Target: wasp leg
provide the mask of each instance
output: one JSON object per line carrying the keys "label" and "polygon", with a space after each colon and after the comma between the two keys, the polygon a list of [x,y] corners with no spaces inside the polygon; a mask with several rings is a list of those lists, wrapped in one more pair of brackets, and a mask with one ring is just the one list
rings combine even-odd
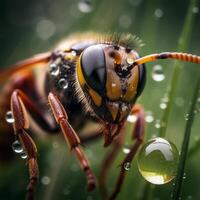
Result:
{"label": "wasp leg", "polygon": [[109,171],[120,150],[122,146],[124,141],[125,129],[123,126],[117,139],[113,141],[112,148],[105,157],[102,163],[101,168],[99,179],[99,186],[101,194],[104,200],[107,195],[106,185],[107,177],[109,173]]}
{"label": "wasp leg", "polygon": [[130,149],[130,151],[126,156],[123,161],[120,167],[120,171],[114,190],[111,195],[108,199],[111,200],[117,199],[116,198],[120,191],[122,186],[128,169],[127,170],[127,166],[128,164],[129,166],[143,141],[144,135],[144,112],[143,108],[139,105],[137,105],[133,107],[132,112],[133,113],[137,115],[137,120],[134,128],[132,132],[132,139],[136,139],[136,141]]}
{"label": "wasp leg", "polygon": [[95,178],[91,169],[88,161],[83,151],[80,147],[80,140],[78,136],[75,132],[73,128],[71,126],[68,121],[68,117],[66,112],[64,108],[58,98],[54,94],[50,92],[48,96],[48,99],[55,118],[57,122],[60,126],[65,139],[68,144],[70,148],[75,154],[77,158],[80,163],[81,168],[82,168],[86,175],[87,181],[87,190],[89,191],[93,190],[96,186],[96,182]]}
{"label": "wasp leg", "polygon": [[27,100],[23,93],[18,90],[15,90],[12,95],[11,98],[11,109],[13,113],[14,120],[13,126],[16,136],[20,141],[23,146],[25,151],[27,154],[27,162],[29,170],[29,183],[27,187],[27,192],[26,199],[30,200],[34,199],[34,194],[39,174],[39,171],[37,161],[37,149],[35,143],[25,130],[25,129],[29,129],[29,122],[27,113],[25,109],[25,104],[24,106],[23,100]]}

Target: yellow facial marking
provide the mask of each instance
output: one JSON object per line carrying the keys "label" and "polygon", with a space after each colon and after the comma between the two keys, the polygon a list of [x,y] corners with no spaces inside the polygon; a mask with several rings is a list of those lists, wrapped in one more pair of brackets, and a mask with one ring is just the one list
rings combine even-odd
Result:
{"label": "yellow facial marking", "polygon": [[108,68],[107,73],[106,87],[107,97],[111,100],[116,100],[120,98],[121,94],[121,84],[119,78],[116,73],[112,70],[109,70]]}
{"label": "yellow facial marking", "polygon": [[119,105],[115,103],[108,103],[107,108],[108,106],[109,110],[111,113],[113,120],[116,120],[117,114],[119,109]]}
{"label": "yellow facial marking", "polygon": [[83,73],[81,67],[80,59],[79,58],[77,70],[78,79],[79,83],[81,86],[82,87],[86,84],[85,77],[84,79]]}
{"label": "yellow facial marking", "polygon": [[93,90],[94,89],[89,88],[89,93],[92,99],[96,106],[99,106],[97,107],[101,106],[102,100],[101,96]]}
{"label": "yellow facial marking", "polygon": [[139,71],[138,67],[134,67],[132,73],[131,77],[127,80],[128,84],[127,89],[127,91],[123,98],[126,101],[131,101],[133,98],[134,100],[134,98],[137,93],[137,89],[139,78]]}

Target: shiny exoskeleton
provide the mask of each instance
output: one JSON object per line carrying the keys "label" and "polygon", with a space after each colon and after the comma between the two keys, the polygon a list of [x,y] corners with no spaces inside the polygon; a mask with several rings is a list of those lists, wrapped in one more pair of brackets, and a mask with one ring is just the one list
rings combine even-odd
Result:
{"label": "shiny exoskeleton", "polygon": [[[80,145],[82,142],[86,142],[101,136],[105,139],[104,146],[108,146],[113,143],[113,148],[103,161],[99,184],[103,198],[115,199],[121,188],[126,174],[126,166],[130,164],[143,140],[144,132],[144,109],[139,105],[134,106],[138,97],[142,92],[144,88],[146,77],[146,73],[144,63],[160,59],[164,59],[171,58],[191,62],[200,63],[200,57],[194,55],[183,53],[173,53],[167,52],[159,54],[152,54],[144,57],[140,57],[136,50],[140,44],[140,39],[129,34],[107,36],[100,34],[89,33],[89,34],[75,35],[62,42],[51,52],[38,55],[30,59],[18,63],[11,68],[0,73],[0,77],[1,83],[5,81],[5,85],[1,91],[1,95],[0,106],[1,110],[0,117],[0,130],[6,134],[0,134],[0,144],[5,149],[5,144],[9,143],[11,138],[16,140],[14,144],[21,144],[23,148],[23,152],[27,155],[27,161],[30,179],[27,189],[27,199],[33,199],[39,172],[37,160],[37,149],[35,144],[29,133],[33,132],[54,133],[61,131],[70,148],[77,158],[81,167],[86,174],[88,190],[93,190],[96,186],[96,180],[85,154]],[[138,117],[132,133],[132,139],[137,139],[133,145],[121,164],[120,171],[115,188],[111,195],[108,197],[106,189],[106,179],[111,165],[123,143],[125,131],[126,120],[129,114],[134,114]],[[7,124],[4,117],[9,110],[13,117],[12,125]],[[87,124],[92,122],[95,125],[93,129],[87,132],[82,131]],[[30,127],[30,120],[34,120],[36,126]],[[1,151],[1,158],[5,157],[6,151]]]}

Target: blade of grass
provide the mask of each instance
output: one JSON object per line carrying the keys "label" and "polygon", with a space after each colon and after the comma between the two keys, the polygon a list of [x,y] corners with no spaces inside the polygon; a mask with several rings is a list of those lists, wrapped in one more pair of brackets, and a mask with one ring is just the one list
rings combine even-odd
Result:
{"label": "blade of grass", "polygon": [[187,157],[188,148],[190,139],[191,131],[192,126],[194,118],[194,112],[197,101],[199,95],[200,87],[200,75],[199,78],[197,82],[196,88],[194,92],[194,96],[193,97],[192,102],[189,113],[188,118],[186,125],[183,142],[182,145],[180,157],[179,164],[177,172],[177,177],[176,177],[174,189],[172,195],[172,199],[175,200],[180,199],[181,195],[183,179],[185,167],[185,165]]}
{"label": "blade of grass", "polygon": [[[168,91],[168,99],[169,99],[167,108],[166,108],[161,121],[161,124],[166,124],[163,126],[161,126],[159,133],[160,138],[161,137],[165,137],[166,133],[166,129],[168,125],[169,120],[170,112],[172,109],[173,104],[178,80],[183,65],[178,62],[175,62],[174,65],[173,69],[174,69],[172,76],[171,83],[169,84]],[[186,17],[183,27],[183,29],[179,39],[179,44],[177,50],[177,51],[182,52],[186,51],[188,47],[191,36],[192,31],[194,24],[195,16],[196,16],[194,12],[193,13],[193,8],[197,6],[199,2],[198,0],[190,0],[189,6]]]}
{"label": "blade of grass", "polygon": [[[174,62],[172,78],[167,91],[168,95],[168,99],[169,99],[167,108],[166,108],[161,121],[161,124],[166,124],[163,126],[161,126],[159,133],[159,137],[165,137],[166,133],[166,129],[168,125],[169,120],[170,112],[172,108],[174,100],[176,89],[178,78],[179,78],[182,66],[179,62]],[[191,37],[192,30],[194,25],[195,15],[192,11],[192,9],[198,5],[198,0],[190,0],[190,1],[186,16],[184,23],[182,32],[179,39],[179,44],[177,48],[177,51],[181,51],[185,52],[188,47],[189,42]],[[153,198],[153,194],[154,186],[150,186],[150,183],[145,183],[147,184],[145,187],[145,194],[143,199],[147,199],[149,200]]]}

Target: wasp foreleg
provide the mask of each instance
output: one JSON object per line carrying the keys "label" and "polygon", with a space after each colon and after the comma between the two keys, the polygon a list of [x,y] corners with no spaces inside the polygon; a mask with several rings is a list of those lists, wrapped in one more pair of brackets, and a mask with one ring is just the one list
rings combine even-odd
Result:
{"label": "wasp foreleg", "polygon": [[35,143],[25,130],[25,129],[29,129],[29,122],[28,118],[23,101],[23,97],[25,97],[22,92],[18,91],[20,90],[15,90],[12,95],[11,98],[11,109],[13,113],[14,120],[13,126],[16,136],[20,141],[24,148],[24,150],[27,154],[27,162],[29,170],[29,183],[27,187],[27,194],[26,199],[30,200],[34,199],[34,194],[39,174],[39,171],[37,161],[37,149]]}
{"label": "wasp foreleg", "polygon": [[143,108],[139,105],[133,106],[132,113],[137,115],[137,120],[135,124],[135,126],[132,132],[132,139],[136,139],[136,141],[130,149],[130,151],[126,156],[123,161],[120,168],[120,172],[118,176],[118,177],[114,190],[111,195],[108,199],[111,200],[117,199],[116,198],[120,191],[124,181],[127,171],[128,170],[129,170],[131,163],[139,148],[143,141],[144,133],[144,112]]}
{"label": "wasp foreleg", "polygon": [[48,99],[53,112],[55,118],[57,122],[60,126],[63,134],[64,134],[65,139],[67,142],[70,148],[75,154],[77,158],[80,163],[81,168],[82,168],[86,175],[87,181],[87,187],[88,191],[90,191],[94,189],[96,185],[96,183],[95,178],[91,169],[87,158],[80,146],[80,140],[78,136],[74,130],[71,126],[68,121],[68,117],[66,112],[59,99],[53,93],[49,93]]}

